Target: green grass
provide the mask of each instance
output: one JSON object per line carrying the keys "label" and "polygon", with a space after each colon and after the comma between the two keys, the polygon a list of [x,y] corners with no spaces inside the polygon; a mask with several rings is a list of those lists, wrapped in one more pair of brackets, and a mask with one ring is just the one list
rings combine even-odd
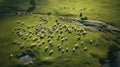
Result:
{"label": "green grass", "polygon": [[[87,30],[87,34],[81,36],[81,40],[79,41],[77,41],[77,32],[74,32],[71,34],[64,32],[63,31],[63,35],[68,37],[68,41],[64,42],[66,43],[61,44],[64,50],[67,47],[69,47],[69,51],[67,54],[66,51],[63,55],[59,50],[58,52],[56,46],[62,42],[56,40],[59,33],[53,32],[54,36],[54,37],[52,40],[54,46],[51,48],[46,52],[44,52],[44,49],[47,45],[48,47],[47,36],[42,40],[40,40],[40,42],[45,41],[45,43],[43,46],[39,47],[38,46],[32,49],[30,49],[30,45],[32,44],[32,39],[23,40],[20,38],[14,33],[12,33],[12,29],[15,27],[20,27],[25,28],[29,25],[34,25],[38,22],[44,22],[40,17],[48,18],[48,22],[47,24],[43,24],[44,27],[48,28],[52,26],[55,22],[56,18],[57,19],[61,22],[62,25],[66,24],[70,26],[76,26],[77,29],[82,28],[84,28],[85,27],[79,25],[75,22],[71,22],[70,19],[65,19],[63,20],[58,17],[60,16],[64,16],[62,17],[69,18],[73,17],[75,18],[79,18],[79,13],[82,11],[79,9],[84,8],[86,8],[87,9],[81,12],[83,12],[83,16],[87,16],[90,20],[98,20],[103,21],[109,24],[111,24],[119,28],[120,23],[119,16],[119,9],[120,11],[119,5],[119,1],[114,1],[108,2],[111,0],[48,0],[36,0],[37,4],[36,8],[34,11],[34,12],[43,13],[44,15],[39,14],[25,15],[21,16],[11,15],[1,15],[0,18],[0,67],[40,67],[66,67],[100,67],[99,59],[104,59],[108,58],[108,52],[112,50],[108,48],[112,46],[114,46],[120,48],[120,40],[119,35],[114,34],[109,32],[103,32],[95,31],[91,32],[90,30],[85,28],[86,32]],[[23,11],[29,8],[30,7],[29,0],[24,1],[20,0],[17,0],[13,2],[12,0],[0,0],[0,8],[4,8],[5,9],[0,9],[0,11],[4,11],[7,7],[15,7],[15,11],[13,8],[11,12],[18,11]],[[36,60],[35,61],[33,64],[30,64],[26,65],[22,62],[16,59],[15,56],[21,52],[23,52],[27,50],[31,50],[35,55]],[[16,40],[18,40],[25,43],[25,48],[21,50],[20,49],[20,45],[15,45],[11,44]],[[78,43],[80,48],[79,48],[74,55],[72,52],[72,50],[74,46],[77,42]],[[25,25],[23,26],[17,23],[18,20],[22,20],[20,21],[25,22]],[[54,50],[54,51],[53,55],[49,56],[49,52],[50,50]],[[91,45],[89,44],[89,40],[93,39],[93,44]],[[10,56],[11,52],[14,56],[11,61]],[[50,12],[53,14],[49,16],[47,15],[45,15],[49,12]],[[85,47],[89,48],[88,49],[85,53],[84,48]],[[81,41],[85,41],[83,45],[80,45]],[[87,60],[88,64],[84,64]],[[91,11],[91,9],[94,9],[94,11]],[[38,45],[36,41],[35,43]],[[112,49],[116,49],[118,48],[114,48]],[[0,14],[4,14],[2,13],[0,13]],[[63,8],[65,7],[66,9]],[[74,10],[72,9],[75,8]]]}
{"label": "green grass", "polygon": [[[83,12],[84,16],[87,16],[89,19],[94,20],[99,20],[115,26],[119,28],[120,24],[119,21],[120,23],[119,17],[120,13],[118,12],[120,11],[119,4],[119,0],[115,1],[109,0],[89,0],[91,1],[87,0],[64,0],[66,1],[62,0],[49,0],[51,1],[45,0],[35,0],[37,4],[36,7],[37,8],[33,11],[36,13],[40,13],[47,14],[45,13],[50,12],[54,15],[61,16],[70,15],[72,16],[70,17],[79,17],[79,13],[82,12]],[[6,1],[0,0],[0,4],[1,2],[0,7],[2,12],[8,12],[21,11],[25,11],[30,7],[29,0],[17,0],[13,2],[12,0],[4,0]],[[83,8],[87,8],[84,10],[79,10]],[[71,16],[67,16],[69,17]]]}
{"label": "green grass", "polygon": [[[44,53],[44,49],[48,44],[46,40],[47,40],[47,37],[46,37],[40,42],[44,41],[46,42],[43,46],[34,48],[35,49],[30,49],[30,45],[32,42],[32,40],[30,39],[28,39],[25,41],[20,38],[15,34],[11,32],[11,29],[14,27],[19,27],[19,26],[23,27],[27,27],[29,25],[34,25],[40,20],[39,16],[46,17],[49,19],[49,22],[42,26],[48,27],[53,25],[55,20],[58,19],[58,18],[54,16],[38,15],[37,14],[36,18],[33,16],[8,16],[4,19],[5,18],[1,19],[1,25],[0,29],[1,33],[0,38],[1,39],[0,44],[1,51],[0,52],[0,57],[2,57],[0,61],[0,65],[3,67],[9,66],[12,67],[16,66],[15,67],[19,65],[23,65],[24,66],[24,64],[16,59],[15,57],[11,60],[10,59],[10,55],[12,52],[14,56],[15,56],[20,52],[24,52],[25,50],[29,50],[33,51],[36,56],[36,63],[35,63],[31,65],[25,65],[26,66],[39,66],[36,64],[41,64],[42,67],[46,67],[49,65],[51,67],[57,66],[61,66],[62,65],[63,67],[68,66],[73,67],[73,66],[77,67],[81,66],[88,67],[99,67],[99,59],[102,58],[107,58],[107,52],[109,51],[108,47],[111,45],[115,45],[113,43],[115,42],[111,41],[108,41],[106,40],[102,37],[100,36],[103,36],[102,33],[96,32],[89,32],[89,30],[88,30],[86,35],[81,37],[81,40],[79,41],[77,41],[76,31],[75,33],[69,34],[64,32],[63,34],[68,37],[68,41],[63,44],[62,43],[64,50],[67,46],[70,49],[68,53],[66,53],[62,54],[62,53],[57,51],[56,46],[61,42],[56,40],[57,37],[54,37],[52,40],[54,44],[54,47],[51,48],[47,51],[52,50],[54,50],[54,52],[52,56],[49,56],[49,52]],[[20,46],[18,45],[12,45],[12,42],[14,42],[14,40],[18,40],[25,43],[25,48],[22,50],[20,50]],[[64,20],[58,20],[62,22],[62,25],[66,24],[72,26],[76,26],[77,28],[81,28],[83,27],[75,23],[66,21]],[[78,43],[80,48],[76,51],[76,54],[74,54],[72,53],[72,49],[76,43]],[[16,24],[17,20],[23,20],[21,21],[25,22],[25,26],[20,25]],[[109,38],[110,37],[111,39],[115,37],[117,35],[115,35],[108,33],[113,36],[111,36],[111,37],[106,34],[104,33],[105,37],[107,35],[108,37],[106,38]],[[92,45],[89,44],[89,40],[92,39],[94,41]],[[84,47],[88,47],[88,49],[85,53],[83,50]],[[80,42],[83,41],[84,41],[84,45],[80,45]],[[89,64],[82,64],[87,61],[89,62]],[[59,34],[54,32],[54,35],[57,36]],[[92,57],[92,55],[94,55],[97,57]],[[39,22],[43,22],[42,20]],[[95,62],[97,63],[92,63]],[[116,38],[115,40],[117,40]],[[103,51],[104,49],[104,53]],[[5,20],[6,19],[8,20]],[[48,65],[47,64],[48,62]],[[67,64],[64,64],[65,63]]]}

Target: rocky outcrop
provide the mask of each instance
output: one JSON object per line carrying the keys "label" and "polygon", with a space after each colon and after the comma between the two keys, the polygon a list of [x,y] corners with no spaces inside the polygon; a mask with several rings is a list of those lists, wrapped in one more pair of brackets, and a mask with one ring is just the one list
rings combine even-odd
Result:
{"label": "rocky outcrop", "polygon": [[100,28],[100,29],[108,31],[116,34],[120,34],[120,29],[119,29],[115,27],[100,21],[92,20],[80,20],[76,18],[71,18],[72,21],[78,22],[82,25],[88,27],[93,27]]}

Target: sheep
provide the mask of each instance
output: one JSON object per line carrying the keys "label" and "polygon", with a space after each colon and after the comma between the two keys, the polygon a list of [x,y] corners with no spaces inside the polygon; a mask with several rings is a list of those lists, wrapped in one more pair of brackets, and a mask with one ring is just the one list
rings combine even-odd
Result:
{"label": "sheep", "polygon": [[81,34],[82,33],[78,32],[78,36],[81,36]]}
{"label": "sheep", "polygon": [[84,51],[88,50],[87,49],[87,47],[84,47]]}
{"label": "sheep", "polygon": [[66,51],[67,53],[69,49],[69,48],[67,46]]}
{"label": "sheep", "polygon": [[48,23],[48,18],[44,19],[45,23],[44,24]]}
{"label": "sheep", "polygon": [[59,24],[61,23],[57,21],[59,20],[57,20],[55,21],[58,26]]}
{"label": "sheep", "polygon": [[71,28],[68,28],[68,33],[72,33]]}
{"label": "sheep", "polygon": [[73,49],[73,53],[75,53],[76,49],[74,47]]}
{"label": "sheep", "polygon": [[16,34],[19,36],[22,37],[24,35],[20,32]]}
{"label": "sheep", "polygon": [[52,37],[50,36],[52,35],[48,34],[48,38]]}
{"label": "sheep", "polygon": [[13,54],[11,52],[10,57],[13,57]]}
{"label": "sheep", "polygon": [[69,31],[68,30],[68,28],[65,28],[65,32]]}
{"label": "sheep", "polygon": [[64,24],[64,28],[68,27],[66,26],[68,25]]}
{"label": "sheep", "polygon": [[32,30],[29,30],[28,33],[31,34],[32,34]]}
{"label": "sheep", "polygon": [[80,33],[81,31],[80,27],[78,30],[77,28],[77,32]]}
{"label": "sheep", "polygon": [[20,37],[24,40],[25,36]]}
{"label": "sheep", "polygon": [[29,38],[32,38],[32,35],[30,35]]}
{"label": "sheep", "polygon": [[48,33],[51,34],[54,32],[52,30],[48,30]]}
{"label": "sheep", "polygon": [[76,32],[76,27],[74,27],[74,31]]}
{"label": "sheep", "polygon": [[20,45],[20,42],[17,42],[17,45]]}
{"label": "sheep", "polygon": [[64,28],[60,27],[59,30],[62,30]]}
{"label": "sheep", "polygon": [[45,33],[45,30],[43,29],[40,31],[43,33]]}
{"label": "sheep", "polygon": [[42,47],[42,43],[38,43],[39,48],[41,45]]}
{"label": "sheep", "polygon": [[50,50],[49,55],[50,57],[53,53],[53,50]]}
{"label": "sheep", "polygon": [[42,34],[40,35],[40,39],[42,39],[46,36],[43,34]]}
{"label": "sheep", "polygon": [[50,42],[50,39],[52,38],[48,38],[48,42]]}
{"label": "sheep", "polygon": [[50,47],[54,46],[53,45],[51,40],[49,43]]}
{"label": "sheep", "polygon": [[57,40],[59,40],[61,36],[59,33]]}
{"label": "sheep", "polygon": [[61,35],[63,32],[63,30],[61,30],[60,33]]}
{"label": "sheep", "polygon": [[16,34],[19,34],[20,32],[21,31],[16,31]]}
{"label": "sheep", "polygon": [[36,43],[35,45],[34,43],[30,45],[31,50],[32,48],[36,47]]}
{"label": "sheep", "polygon": [[78,42],[80,40],[80,36],[78,36]]}
{"label": "sheep", "polygon": [[58,49],[59,52],[62,48],[62,47],[61,45]]}
{"label": "sheep", "polygon": [[52,31],[54,30],[50,27],[48,27],[48,32]]}
{"label": "sheep", "polygon": [[52,38],[55,36],[52,34],[51,37]]}
{"label": "sheep", "polygon": [[78,49],[78,44],[76,44],[75,47],[75,49]]}
{"label": "sheep", "polygon": [[15,30],[19,31],[23,28],[19,27]]}
{"label": "sheep", "polygon": [[45,47],[45,53],[48,49],[48,46]]}
{"label": "sheep", "polygon": [[79,10],[84,11],[88,8],[82,8]]}
{"label": "sheep", "polygon": [[18,41],[16,39],[13,43],[13,45],[17,44]]}
{"label": "sheep", "polygon": [[20,48],[21,49],[25,48],[24,47],[24,43],[23,43]]}
{"label": "sheep", "polygon": [[83,31],[83,35],[86,35],[88,33],[85,31]]}
{"label": "sheep", "polygon": [[79,28],[78,32],[84,32],[85,31],[84,28]]}
{"label": "sheep", "polygon": [[21,25],[24,25],[24,22],[21,22]]}
{"label": "sheep", "polygon": [[62,55],[64,52],[64,48],[62,51]]}
{"label": "sheep", "polygon": [[59,20],[55,20],[56,24],[58,21]]}
{"label": "sheep", "polygon": [[33,28],[36,26],[31,26]]}
{"label": "sheep", "polygon": [[34,39],[33,37],[33,42],[37,41],[38,39],[36,36]]}
{"label": "sheep", "polygon": [[20,24],[22,22],[19,20],[18,19],[17,24]]}
{"label": "sheep", "polygon": [[38,40],[37,43],[40,43],[40,40]]}
{"label": "sheep", "polygon": [[11,52],[10,57],[11,60],[13,58],[13,54]]}
{"label": "sheep", "polygon": [[62,45],[58,44],[57,47],[58,48]]}
{"label": "sheep", "polygon": [[63,24],[59,24],[59,27],[63,26],[61,25]]}
{"label": "sheep", "polygon": [[42,45],[45,44],[45,41],[42,41]]}
{"label": "sheep", "polygon": [[69,40],[68,39],[68,37],[65,37],[65,41]]}
{"label": "sheep", "polygon": [[30,29],[31,27],[31,25],[27,25],[29,26],[26,28]]}
{"label": "sheep", "polygon": [[27,32],[26,31],[23,27],[23,32]]}
{"label": "sheep", "polygon": [[64,35],[61,35],[61,39],[64,38]]}
{"label": "sheep", "polygon": [[11,31],[12,31],[13,34],[15,31],[14,27]]}
{"label": "sheep", "polygon": [[54,32],[56,30],[58,26],[56,25],[54,25],[53,28]]}
{"label": "sheep", "polygon": [[65,41],[65,37],[64,39],[63,37],[61,42],[63,43]]}
{"label": "sheep", "polygon": [[37,37],[41,36],[39,35],[41,34],[36,34]]}
{"label": "sheep", "polygon": [[28,33],[24,35],[26,36],[27,37],[31,34]]}
{"label": "sheep", "polygon": [[23,40],[26,40],[27,38],[25,35]]}
{"label": "sheep", "polygon": [[81,45],[83,45],[84,41],[81,41]]}
{"label": "sheep", "polygon": [[94,43],[93,42],[93,40],[90,40],[90,44]]}

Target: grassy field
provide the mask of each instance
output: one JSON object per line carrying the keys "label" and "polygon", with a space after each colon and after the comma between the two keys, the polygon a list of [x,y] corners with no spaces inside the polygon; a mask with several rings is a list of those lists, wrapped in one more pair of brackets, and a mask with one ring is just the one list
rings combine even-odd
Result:
{"label": "grassy field", "polygon": [[[35,8],[34,12],[46,14],[46,13],[50,12],[54,15],[60,16],[64,16],[68,15],[68,17],[79,17],[79,13],[82,12],[83,12],[84,16],[86,16],[90,19],[94,20],[98,20],[103,21],[107,23],[115,26],[119,28],[120,24],[119,21],[120,23],[119,17],[120,13],[119,12],[120,10],[119,5],[120,7],[119,2],[119,0],[115,1],[111,0],[89,0],[91,1],[87,0],[64,0],[66,1],[62,0],[50,0],[52,1],[44,0],[36,0],[36,10]],[[30,0],[17,0],[13,2],[12,0],[8,0],[4,1],[5,0],[0,0],[1,4],[0,3],[1,7],[1,11],[0,9],[1,12],[5,12],[8,11],[6,12],[22,11],[27,10],[31,5],[29,3]]]}
{"label": "grassy field", "polygon": [[[76,22],[71,22],[70,19],[65,19],[65,20],[58,18],[61,16],[66,18],[79,18],[79,13],[82,12],[84,16],[91,20],[98,20],[103,21],[116,27],[119,28],[120,23],[119,16],[120,15],[119,10],[120,10],[119,5],[119,0],[115,1],[107,0],[48,0],[36,0],[37,6],[36,4],[36,9],[32,12],[35,13],[41,13],[39,14],[26,15],[20,16],[8,14],[10,12],[20,11],[24,11],[28,9],[30,6],[29,1],[31,0],[18,0],[14,1],[10,0],[3,1],[5,0],[0,0],[0,10],[1,14],[0,19],[0,67],[50,67],[100,67],[100,61],[103,60],[108,60],[110,55],[114,57],[116,53],[115,53],[119,48],[120,50],[120,35],[118,35],[105,31],[106,32],[94,31],[90,31],[90,29],[89,29],[77,24]],[[12,31],[13,28],[20,27],[27,30],[27,32],[21,32],[25,34],[30,30],[35,34],[35,32],[34,27],[29,29],[26,28],[30,25],[35,26],[38,22],[43,24],[41,25],[47,29],[46,31],[52,27],[55,23],[56,20],[60,21],[62,26],[66,25],[65,24],[70,26],[70,28],[75,27],[78,29],[80,28],[84,28],[87,33],[86,35],[81,35],[80,39],[78,42],[77,37],[78,32],[77,32],[72,29],[72,33],[65,32],[65,30],[62,31],[64,32],[60,35],[63,35],[69,39],[62,44],[60,40],[56,40],[59,34],[61,32],[56,33],[57,30],[60,31],[59,28],[61,27],[56,28],[56,30],[52,32],[54,36],[51,40],[53,43],[53,47],[50,47],[49,45],[47,32],[45,33],[46,35],[44,39],[39,39],[40,43],[45,42],[46,43],[41,46],[39,46],[38,40],[34,42],[36,45],[35,47],[31,49],[30,46],[33,42],[32,40],[36,37],[38,36],[36,35],[32,35],[32,38],[28,38],[25,40],[22,39],[14,33]],[[29,64],[25,64],[16,58],[16,57],[19,53],[27,51],[28,50],[30,50],[35,55],[35,59],[34,63]],[[13,45],[14,40],[18,40],[20,43],[20,45]],[[57,45],[61,43],[62,49],[61,51],[58,51],[57,46]],[[77,43],[79,48],[78,48],[74,54],[73,52],[73,48],[74,48]],[[63,48],[65,51],[67,47],[70,49],[67,53],[66,50],[62,55],[62,52]],[[25,23],[24,25],[18,24],[17,23],[18,20]],[[50,57],[49,54],[50,49],[54,51],[52,55]],[[24,47],[25,48],[21,49],[20,48],[23,42],[24,43]],[[46,53],[45,51],[45,47],[46,47],[49,46],[49,47]],[[52,15],[48,16],[46,13],[51,12]],[[89,43],[90,40],[94,40],[92,44]],[[48,19],[48,23],[45,22],[46,18]],[[12,53],[13,55],[12,60],[10,56]],[[84,41],[83,45],[82,46],[81,42]],[[85,52],[85,47],[87,47],[87,49]],[[6,11],[7,13],[3,12]],[[8,15],[3,15],[6,14]]]}

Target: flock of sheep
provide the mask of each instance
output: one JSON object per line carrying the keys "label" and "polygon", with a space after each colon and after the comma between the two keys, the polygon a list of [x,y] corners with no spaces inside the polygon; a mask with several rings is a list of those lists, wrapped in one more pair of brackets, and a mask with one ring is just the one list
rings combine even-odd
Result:
{"label": "flock of sheep", "polygon": [[[47,20],[45,23],[43,22],[39,22],[35,25],[25,25],[25,23],[20,21],[17,21],[17,25],[19,26],[14,27],[12,30],[12,32],[16,34],[23,42],[17,41],[19,40],[15,40],[13,43],[13,45],[20,45],[20,48],[21,50],[25,48],[26,47],[24,43],[25,42],[28,40],[29,41],[33,43],[30,46],[29,44],[29,48],[34,49],[32,48],[39,47],[40,47],[47,43],[48,43],[46,47],[44,47],[44,52],[48,52],[47,51],[49,52],[49,56],[53,54],[54,53],[54,49],[52,49],[52,47],[56,47],[57,50],[63,54],[64,54],[64,53],[69,51],[70,53],[70,49],[68,48],[72,48],[71,52],[75,53],[76,51],[77,49],[78,51],[79,46],[84,44],[84,41],[80,41],[81,40],[81,36],[83,36],[87,34],[87,32],[82,28],[77,28],[77,27],[65,24],[63,24],[57,20],[56,20],[54,24],[50,27],[46,27],[43,25],[45,25],[49,22]],[[77,39],[75,39],[81,42],[79,43],[81,44],[75,43],[77,44],[73,44],[74,48],[70,47],[63,47],[63,45],[67,45],[63,43],[68,42],[69,42],[70,37],[69,39],[69,37],[64,35],[64,33],[68,34],[72,37],[75,37],[71,35],[73,34],[71,33],[74,33],[75,32],[77,33],[76,36]],[[85,51],[89,48],[85,47],[84,46],[84,51]],[[93,42],[93,40],[90,40],[89,43],[92,44]],[[56,43],[57,42],[61,42],[58,44],[54,43],[54,39]],[[13,56],[12,53],[11,56]],[[49,51],[47,50],[50,49]]]}

